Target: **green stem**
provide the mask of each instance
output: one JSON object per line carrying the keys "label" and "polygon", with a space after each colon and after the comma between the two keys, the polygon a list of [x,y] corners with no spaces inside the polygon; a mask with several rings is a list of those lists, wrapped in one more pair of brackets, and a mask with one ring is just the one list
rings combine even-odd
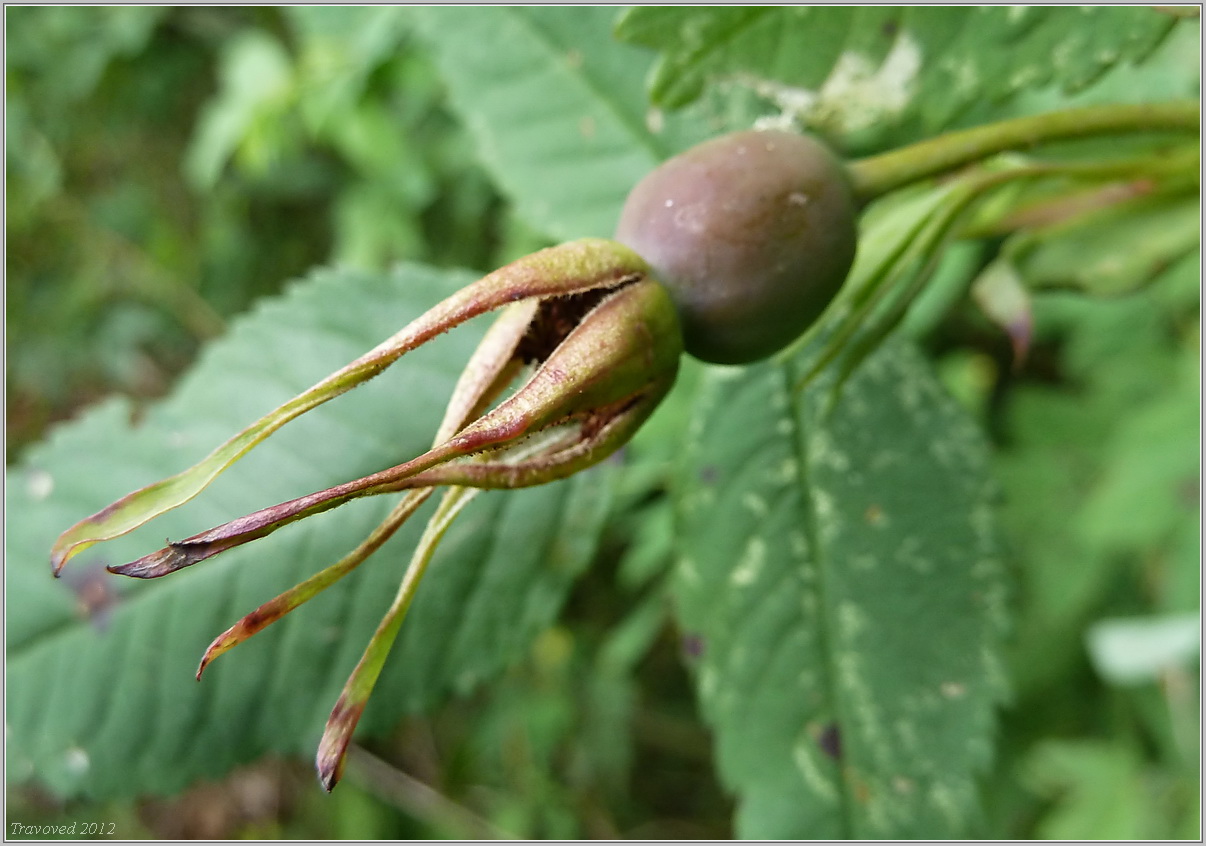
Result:
{"label": "green stem", "polygon": [[848,165],[856,197],[864,205],[895,189],[960,167],[996,154],[1052,142],[1134,132],[1198,132],[1201,114],[1196,100],[1160,104],[1091,106],[1016,118],[966,130],[951,132],[889,152],[854,161]]}

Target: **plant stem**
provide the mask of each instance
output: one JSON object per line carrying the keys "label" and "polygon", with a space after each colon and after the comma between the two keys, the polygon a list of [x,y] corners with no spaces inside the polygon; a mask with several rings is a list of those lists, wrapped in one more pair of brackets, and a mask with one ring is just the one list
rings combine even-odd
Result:
{"label": "plant stem", "polygon": [[474,839],[514,839],[512,835],[497,828],[493,823],[387,762],[373,755],[358,745],[352,744],[347,753],[350,775],[359,786],[435,829],[446,829],[448,834]]}
{"label": "plant stem", "polygon": [[1199,105],[1195,100],[1160,104],[1091,106],[1016,118],[970,129],[951,132],[895,150],[855,161],[848,165],[856,197],[863,205],[893,190],[999,153],[1051,142],[1133,132],[1197,132],[1200,124]]}

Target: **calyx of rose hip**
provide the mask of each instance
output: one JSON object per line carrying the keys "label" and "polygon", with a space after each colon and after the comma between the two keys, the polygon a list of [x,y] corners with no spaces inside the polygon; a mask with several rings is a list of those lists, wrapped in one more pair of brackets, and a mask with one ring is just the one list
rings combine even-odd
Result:
{"label": "calyx of rose hip", "polygon": [[[536,253],[494,272],[443,301],[393,337],[247,428],[190,470],[130,494],[63,533],[51,552],[55,575],[69,558],[90,545],[125,533],[200,493],[217,475],[286,422],[369,379],[410,350],[478,314],[503,309],[462,372],[430,451],[403,464],[252,513],[181,541],[110,571],[139,578],[160,577],[267,534],[288,524],[362,496],[403,491],[402,499],[370,536],[345,557],[252,611],[210,644],[197,671],[198,680],[208,663],[318,594],[367,559],[415,512],[437,486],[449,486],[415,550],[399,590],[333,709],[320,743],[316,764],[322,785],[329,791],[340,778],[346,749],[426,568],[450,523],[481,488],[525,488],[565,477],[605,459],[631,437],[673,385],[683,347],[670,295],[648,275],[648,266],[629,249],[608,240],[583,240]],[[490,408],[526,367],[533,372],[513,394]]]}
{"label": "calyx of rose hip", "polygon": [[[501,268],[449,297],[382,344],[240,432],[191,469],[126,496],[64,532],[52,549],[52,568],[57,575],[66,561],[94,543],[119,536],[198,495],[215,477],[286,422],[368,380],[410,350],[473,317],[506,306],[498,328],[487,337],[450,402],[445,436],[429,452],[392,468],[259,511],[167,547],[113,571],[144,578],[163,575],[357,497],[438,485],[519,488],[560,478],[598,462],[629,438],[673,383],[682,343],[673,307],[665,291],[649,277],[648,266],[628,248],[606,240],[588,239],[541,251]],[[526,364],[536,368],[526,383],[495,409],[484,412]],[[521,461],[508,451],[513,445],[540,434],[541,449],[526,449]]]}

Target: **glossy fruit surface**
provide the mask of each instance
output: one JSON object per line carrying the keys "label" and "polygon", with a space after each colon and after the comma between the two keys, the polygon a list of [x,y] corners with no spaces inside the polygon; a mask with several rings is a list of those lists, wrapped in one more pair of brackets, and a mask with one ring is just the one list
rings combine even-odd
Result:
{"label": "glossy fruit surface", "polygon": [[785,347],[813,323],[839,290],[853,262],[857,237],[857,207],[842,163],[819,142],[806,136],[780,131],[742,131],[707,141],[666,162],[649,174],[628,194],[615,239],[639,252],[671,292],[682,322],[686,352],[706,361],[736,365],[761,359]]}

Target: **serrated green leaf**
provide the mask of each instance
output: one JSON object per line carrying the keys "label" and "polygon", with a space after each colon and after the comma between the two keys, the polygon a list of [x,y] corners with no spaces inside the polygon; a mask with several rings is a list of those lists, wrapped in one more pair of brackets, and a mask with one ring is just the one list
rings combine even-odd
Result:
{"label": "serrated green leaf", "polygon": [[1150,54],[1141,59],[1139,64],[1120,63],[1112,66],[1088,87],[1070,95],[1051,87],[1021,91],[1014,97],[1009,110],[1018,114],[1039,113],[1077,105],[1150,102],[1198,97],[1200,85],[1201,43],[1199,20],[1179,21]]}
{"label": "serrated green leaf", "polygon": [[709,78],[752,74],[770,81],[810,88],[820,87],[851,39],[872,59],[882,59],[892,43],[891,21],[899,18],[900,11],[879,8],[841,9],[806,7],[639,7],[629,10],[615,28],[619,39],[665,51],[655,69],[649,86],[652,101],[668,108],[680,108],[699,96]]}
{"label": "serrated green leaf", "polygon": [[930,131],[964,119],[969,107],[1001,103],[1022,90],[1054,85],[1067,94],[1085,88],[1113,65],[1143,60],[1176,23],[1172,16],[1144,7],[812,7],[724,8],[698,7],[639,7],[627,12],[616,31],[620,39],[663,51],[650,83],[653,102],[673,109],[689,103],[717,81],[749,87],[828,134],[843,136],[918,118]]}
{"label": "serrated green leaf", "polygon": [[990,761],[994,702],[1002,693],[1000,650],[1003,602],[985,445],[965,414],[945,395],[917,352],[896,342],[883,347],[854,372],[830,416],[821,414],[829,386],[819,383],[792,400],[792,386],[810,363],[803,352],[784,364],[710,371],[702,390],[676,489],[681,556],[673,586],[684,631],[697,654],[695,672],[705,718],[716,732],[718,770],[740,801],[736,831],[746,838],[939,838],[960,836],[977,814],[973,775]]}
{"label": "serrated green leaf", "polygon": [[[202,496],[143,529],[81,555],[62,581],[49,578],[45,556],[58,531],[108,500],[193,462],[228,435],[373,345],[471,279],[466,275],[408,265],[389,275],[324,271],[263,306],[212,347],[172,396],[132,429],[128,404],[111,401],[61,429],[9,474],[7,557],[8,772],[13,780],[39,779],[60,793],[104,796],[171,792],[268,751],[312,756],[326,716],[391,597],[421,530],[426,510],[353,575],[213,665],[200,684],[193,680],[196,663],[209,640],[254,607],[347,553],[383,517],[393,500],[352,504],[160,581],[132,582],[94,572],[103,563],[119,563],[160,545],[164,534],[177,538],[247,511],[390,465],[427,449],[455,380],[486,325],[476,321],[412,353],[406,363],[282,430]],[[427,576],[360,726],[367,734],[387,730],[402,713],[428,707],[452,691],[465,691],[494,674],[551,621],[573,577],[591,556],[607,497],[606,471],[558,485],[480,496],[451,529]],[[98,614],[80,611],[86,598]]]}
{"label": "serrated green leaf", "polygon": [[423,35],[432,46],[453,104],[478,142],[479,156],[523,218],[555,239],[611,235],[627,192],[644,175],[664,159],[706,136],[707,129],[688,116],[668,119],[647,115],[643,81],[651,60],[648,52],[614,42],[610,33],[615,10],[604,7],[477,7],[426,7],[415,11]]}

